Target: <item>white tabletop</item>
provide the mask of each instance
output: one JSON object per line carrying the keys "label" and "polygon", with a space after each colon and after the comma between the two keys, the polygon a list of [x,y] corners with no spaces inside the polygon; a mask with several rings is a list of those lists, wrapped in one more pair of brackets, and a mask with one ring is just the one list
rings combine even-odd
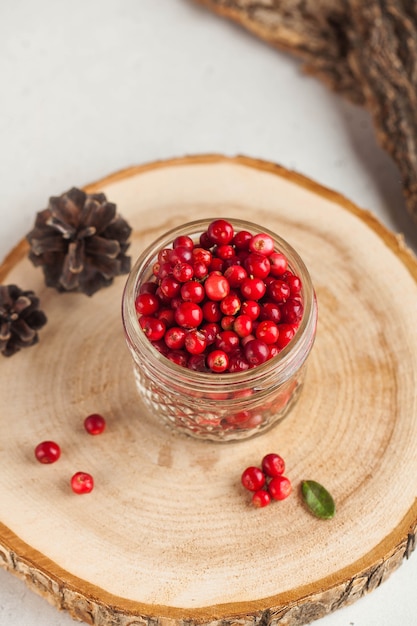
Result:
{"label": "white tabletop", "polygon": [[[187,154],[206,153],[242,154],[274,161],[313,178],[375,213],[389,228],[404,235],[409,245],[417,252],[417,228],[404,208],[398,171],[389,158],[377,145],[370,116],[361,108],[354,107],[310,77],[303,75],[299,62],[268,47],[239,28],[194,5],[190,0],[75,0],[66,3],[55,0],[16,0],[2,3],[0,10],[0,215],[0,258],[30,230],[35,212],[45,207],[50,195],[58,195],[72,186],[81,186],[130,165]],[[354,604],[316,622],[322,626],[406,626],[417,624],[417,556],[412,557],[375,591]],[[74,622],[66,613],[59,613],[12,575],[0,569],[0,624],[6,626],[68,626]]]}

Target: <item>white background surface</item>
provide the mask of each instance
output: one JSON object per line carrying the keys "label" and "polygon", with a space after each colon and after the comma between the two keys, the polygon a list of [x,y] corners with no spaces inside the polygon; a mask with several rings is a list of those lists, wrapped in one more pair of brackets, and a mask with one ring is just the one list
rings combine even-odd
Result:
{"label": "white background surface", "polygon": [[[346,102],[313,79],[302,74],[300,63],[274,50],[238,28],[185,0],[23,0],[0,3],[0,259],[31,229],[35,212],[45,207],[50,195],[58,195],[72,186],[82,186],[119,169],[152,160],[197,153],[245,154],[274,161],[304,174],[346,195],[360,206],[371,210],[392,230],[403,233],[409,245],[417,252],[417,228],[405,211],[397,169],[376,144],[371,120],[365,111]],[[412,626],[417,624],[417,556],[413,555],[378,589],[354,604],[314,623],[324,626]],[[70,616],[58,612],[11,575],[0,569],[0,626],[68,626],[74,623]]]}

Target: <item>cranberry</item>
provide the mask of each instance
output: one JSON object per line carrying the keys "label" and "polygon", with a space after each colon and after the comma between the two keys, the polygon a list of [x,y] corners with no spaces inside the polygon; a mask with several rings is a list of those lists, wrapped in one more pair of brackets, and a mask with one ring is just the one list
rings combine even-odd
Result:
{"label": "cranberry", "polygon": [[93,478],[89,473],[83,472],[77,472],[72,476],[70,484],[72,489],[74,493],[79,494],[84,494],[89,493],[93,490],[94,486],[94,482]]}
{"label": "cranberry", "polygon": [[100,434],[105,430],[106,424],[104,417],[99,414],[91,414],[85,418],[84,423],[85,430],[92,435],[96,435]]}
{"label": "cranberry", "polygon": [[175,264],[179,262],[191,263],[193,258],[191,249],[185,246],[177,246],[171,251],[170,260],[170,264]]}
{"label": "cranberry", "polygon": [[227,279],[231,288],[238,288],[247,276],[247,272],[245,268],[241,265],[233,264],[226,269],[224,275]]}
{"label": "cranberry", "polygon": [[194,329],[189,331],[186,335],[185,340],[185,347],[188,352],[193,355],[201,354],[205,350],[207,345],[207,341],[205,333],[200,330]]}
{"label": "cranberry", "polygon": [[262,304],[259,317],[259,321],[266,320],[270,320],[276,323],[276,324],[280,322],[281,318],[281,310],[278,303],[270,302],[266,302]]}
{"label": "cranberry", "polygon": [[250,253],[246,258],[244,264],[245,269],[247,270],[248,274],[262,279],[267,277],[270,271],[270,263],[268,257],[261,254],[255,253]]}
{"label": "cranberry", "polygon": [[263,457],[261,466],[263,471],[267,476],[272,477],[280,476],[284,473],[285,469],[285,464],[284,460],[280,455],[273,453],[269,453]]}
{"label": "cranberry", "polygon": [[257,326],[255,335],[257,339],[263,340],[266,344],[273,344],[277,341],[279,334],[278,326],[274,322],[270,320],[264,320],[259,322],[258,326]]}
{"label": "cranberry", "polygon": [[229,293],[220,303],[220,309],[223,314],[229,316],[233,316],[237,314],[240,309],[241,305],[241,301],[237,295]]}
{"label": "cranberry", "polygon": [[271,497],[267,491],[263,489],[259,489],[253,493],[252,499],[252,503],[254,507],[261,508],[268,506],[271,502]]}
{"label": "cranberry", "polygon": [[258,301],[260,299],[265,295],[266,289],[265,284],[261,278],[257,277],[248,277],[243,280],[240,289],[242,294],[246,299]]}
{"label": "cranberry", "polygon": [[259,490],[265,485],[266,479],[264,474],[261,469],[255,466],[251,466],[246,468],[243,472],[241,476],[241,482],[244,487],[250,491],[255,492]]}
{"label": "cranberry", "polygon": [[176,323],[180,326],[184,328],[194,328],[198,327],[201,323],[203,319],[203,312],[200,306],[193,302],[185,301],[180,304],[175,311],[174,315]]}
{"label": "cranberry", "polygon": [[253,339],[246,344],[244,349],[245,351],[245,357],[249,364],[253,366],[262,364],[269,359],[270,353],[268,346],[264,341],[257,339]]}
{"label": "cranberry", "polygon": [[173,326],[166,331],[164,338],[166,344],[169,349],[174,350],[178,350],[182,348],[185,343],[185,339],[187,332],[185,329],[177,326]]}
{"label": "cranberry", "polygon": [[188,355],[184,351],[178,350],[171,350],[167,352],[165,356],[172,362],[182,367],[187,367],[188,365]]}
{"label": "cranberry", "polygon": [[236,373],[248,370],[250,366],[244,356],[243,352],[238,350],[231,353],[229,359],[229,373]]}
{"label": "cranberry", "polygon": [[205,301],[202,306],[203,315],[204,319],[208,322],[220,322],[222,315],[219,302],[211,301]]}
{"label": "cranberry", "polygon": [[194,263],[201,263],[207,267],[209,267],[210,264],[212,260],[212,255],[210,251],[206,249],[198,247],[195,247],[192,252],[193,260]]}
{"label": "cranberry", "polygon": [[303,314],[303,304],[299,299],[295,298],[290,298],[282,304],[281,308],[282,320],[284,323],[293,324],[300,322]]}
{"label": "cranberry", "polygon": [[178,281],[182,283],[189,281],[193,278],[194,272],[193,266],[191,264],[183,262],[181,264],[180,262],[173,266],[173,277]]}
{"label": "cranberry", "polygon": [[269,256],[269,260],[271,265],[270,273],[275,277],[280,277],[284,275],[287,270],[288,264],[286,257],[282,253],[274,252]]}
{"label": "cranberry", "polygon": [[213,221],[212,221],[207,230],[207,233],[210,240],[215,244],[221,245],[222,244],[229,244],[232,240],[234,236],[234,230],[232,225],[227,221],[223,219],[218,219]]}
{"label": "cranberry", "polygon": [[160,302],[156,295],[149,293],[144,292],[138,295],[135,301],[135,309],[139,315],[150,315],[154,314],[158,310]]}
{"label": "cranberry", "polygon": [[139,318],[139,323],[143,331],[147,337],[151,341],[156,341],[162,339],[165,333],[166,327],[163,321],[157,318],[152,317],[148,316],[143,316]]}
{"label": "cranberry", "polygon": [[254,300],[247,300],[243,302],[242,301],[241,312],[243,314],[245,314],[249,316],[253,321],[257,319],[260,313],[261,308],[259,304],[259,303]]}
{"label": "cranberry", "polygon": [[180,292],[181,298],[185,301],[189,301],[193,302],[198,303],[202,302],[205,296],[205,291],[203,285],[197,281],[193,280],[184,283],[181,288]]}
{"label": "cranberry", "polygon": [[201,262],[194,262],[193,267],[194,278],[198,279],[202,279],[206,277],[209,271],[208,266]]}
{"label": "cranberry", "polygon": [[271,497],[275,500],[283,500],[289,496],[292,490],[292,486],[290,481],[286,476],[280,475],[271,479],[268,485],[268,491]]}
{"label": "cranberry", "polygon": [[220,322],[222,331],[223,330],[233,330],[233,329],[235,318],[233,315],[224,315]]}
{"label": "cranberry", "polygon": [[285,348],[294,336],[295,332],[294,326],[290,324],[285,324],[283,323],[278,325],[279,331],[279,335],[277,341],[278,347],[282,349]]}
{"label": "cranberry", "polygon": [[234,332],[241,338],[246,337],[251,334],[253,326],[253,320],[246,314],[241,314],[234,319],[233,328]]}
{"label": "cranberry", "polygon": [[191,249],[191,251],[194,247],[194,243],[191,237],[185,235],[181,235],[174,239],[173,244],[173,248],[181,247],[185,247]]}
{"label": "cranberry", "polygon": [[229,358],[227,354],[223,350],[217,349],[210,352],[207,356],[207,365],[212,372],[216,373],[220,373],[225,372],[228,368],[229,362]]}
{"label": "cranberry", "polygon": [[217,323],[213,322],[209,322],[201,326],[201,330],[205,333],[206,337],[207,345],[210,345],[214,343],[218,334],[221,332],[221,328]]}
{"label": "cranberry", "polygon": [[212,272],[207,278],[204,284],[205,293],[210,300],[218,301],[222,300],[229,294],[230,290],[230,285],[226,278],[220,273]]}
{"label": "cranberry", "polygon": [[260,253],[266,256],[271,255],[274,250],[274,242],[271,236],[265,233],[260,233],[253,236],[249,242],[249,250]]}
{"label": "cranberry", "polygon": [[151,294],[155,294],[156,292],[157,287],[157,283],[150,281],[146,281],[141,285],[139,293],[142,294],[148,293]]}
{"label": "cranberry", "polygon": [[170,308],[161,308],[157,313],[156,317],[160,320],[165,324],[166,328],[168,328],[174,325],[174,309]]}
{"label": "cranberry", "polygon": [[300,278],[298,276],[291,274],[285,279],[290,288],[290,293],[292,297],[297,295],[301,292],[302,286],[302,282]]}
{"label": "cranberry", "polygon": [[223,244],[225,245],[220,245],[215,247],[214,252],[215,255],[223,260],[229,260],[234,258],[235,256],[235,252],[234,247],[228,244]]}
{"label": "cranberry", "polygon": [[239,345],[239,336],[233,331],[226,330],[220,332],[216,338],[215,344],[216,348],[225,352],[230,353],[236,349]]}
{"label": "cranberry", "polygon": [[234,246],[235,246],[237,250],[248,250],[249,248],[249,242],[250,242],[252,238],[252,234],[248,231],[244,230],[237,232],[233,238],[232,242]]}
{"label": "cranberry", "polygon": [[60,458],[61,452],[59,445],[53,441],[43,441],[37,445],[34,452],[36,458],[40,463],[45,464],[50,464],[56,462]]}
{"label": "cranberry", "polygon": [[286,282],[278,279],[275,279],[269,284],[268,289],[268,295],[276,302],[280,303],[285,302],[290,295],[290,288]]}

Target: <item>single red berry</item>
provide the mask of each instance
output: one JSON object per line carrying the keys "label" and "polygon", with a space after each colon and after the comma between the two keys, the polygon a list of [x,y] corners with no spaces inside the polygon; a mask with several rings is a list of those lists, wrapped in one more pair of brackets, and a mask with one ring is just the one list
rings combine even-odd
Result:
{"label": "single red berry", "polygon": [[193,256],[192,253],[192,249],[186,246],[176,246],[171,252],[170,259],[170,263],[174,265],[179,262],[192,263]]}
{"label": "single red berry", "polygon": [[241,478],[241,482],[244,487],[250,491],[256,492],[264,486],[266,481],[266,477],[260,468],[255,466],[250,466],[245,469],[242,474]]}
{"label": "single red berry", "polygon": [[233,264],[226,269],[224,273],[225,278],[227,278],[229,285],[233,288],[238,288],[246,277],[247,277],[247,273],[246,269],[242,266],[237,264]]}
{"label": "single red berry", "polygon": [[259,318],[260,321],[265,320],[269,320],[274,322],[277,324],[281,321],[281,310],[278,303],[271,302],[267,301],[262,304],[261,307]]}
{"label": "single red berry", "polygon": [[260,313],[261,308],[259,304],[259,303],[254,300],[247,300],[243,302],[242,303],[240,313],[248,315],[252,320],[253,321],[257,319]]}
{"label": "single red berry", "polygon": [[203,303],[202,306],[203,316],[206,321],[211,323],[216,322],[220,322],[222,315],[219,302],[209,300]]}
{"label": "single red berry", "polygon": [[229,330],[225,330],[218,333],[216,338],[215,343],[216,348],[229,354],[239,347],[239,336],[233,331]]}
{"label": "single red berry", "polygon": [[212,259],[212,255],[210,251],[204,248],[199,247],[195,247],[192,252],[193,258],[193,262],[196,263],[203,263],[207,268],[210,264]]}
{"label": "single red berry", "polygon": [[242,314],[234,318],[233,329],[236,334],[241,338],[246,337],[251,334],[253,326],[253,320],[246,314]]}
{"label": "single red berry", "polygon": [[249,243],[252,239],[252,235],[249,231],[243,230],[236,233],[233,238],[232,243],[237,250],[249,250]]}
{"label": "single red berry", "polygon": [[290,298],[281,305],[282,322],[289,324],[296,324],[300,322],[302,318],[303,314],[303,305],[301,301],[297,298]]}
{"label": "single red berry", "polygon": [[267,506],[271,503],[271,497],[267,491],[263,489],[262,489],[255,491],[252,497],[252,503],[255,507],[260,508]]}
{"label": "single red berry", "polygon": [[136,312],[140,315],[152,315],[158,310],[160,302],[156,295],[149,293],[142,293],[137,296],[135,302],[135,306]]}
{"label": "single red berry", "polygon": [[218,219],[211,222],[207,229],[207,233],[210,240],[214,243],[219,245],[224,244],[229,244],[232,240],[234,236],[234,230],[232,225],[227,221],[223,219]]}
{"label": "single red berry", "polygon": [[94,482],[93,478],[89,473],[83,472],[76,472],[72,477],[70,482],[73,492],[77,494],[84,494],[89,493],[93,490],[94,486]]}
{"label": "single red berry", "polygon": [[162,279],[159,286],[160,290],[165,297],[170,299],[175,297],[179,295],[181,287],[181,283],[173,276],[169,275]]}
{"label": "single red berry", "polygon": [[290,324],[285,324],[283,323],[278,325],[279,335],[277,341],[277,346],[282,349],[287,346],[294,336],[295,332],[294,326]]}
{"label": "single red berry", "polygon": [[261,466],[264,473],[268,476],[272,478],[277,476],[281,476],[285,470],[285,462],[283,458],[279,455],[275,453],[269,453],[263,457]]}
{"label": "single red berry", "polygon": [[233,329],[235,318],[233,315],[227,315],[223,316],[220,323],[221,325],[221,329],[224,330],[233,330]]}
{"label": "single red berry", "polygon": [[244,297],[249,300],[253,300],[257,301],[261,299],[265,295],[266,289],[265,283],[261,278],[257,277],[248,277],[244,279],[240,287],[241,292]]}
{"label": "single red berry", "polygon": [[206,337],[207,345],[211,345],[215,342],[217,335],[221,332],[221,328],[218,323],[213,322],[209,322],[201,326],[201,330],[205,333]]}
{"label": "single red berry", "polygon": [[165,324],[166,328],[168,328],[174,325],[175,320],[174,319],[174,310],[171,308],[163,308],[158,310],[156,317],[160,320]]}
{"label": "single red berry", "polygon": [[229,260],[234,258],[235,256],[235,251],[234,247],[229,244],[225,244],[217,246],[216,246],[213,252],[217,257],[222,259],[223,260]]}
{"label": "single red berry", "polygon": [[147,337],[151,341],[156,341],[163,338],[166,328],[165,323],[161,320],[153,317],[147,316],[143,316],[139,318],[139,323],[143,331]]}
{"label": "single red berry", "polygon": [[210,370],[215,373],[220,373],[224,372],[228,369],[229,361],[228,355],[223,350],[217,349],[210,352],[207,356],[207,365]]}
{"label": "single red berry", "polygon": [[85,430],[92,435],[97,435],[102,433],[105,429],[106,425],[105,418],[99,414],[91,414],[85,418],[84,423]]}
{"label": "single red berry", "polygon": [[182,283],[189,281],[193,278],[194,272],[193,266],[191,264],[182,262],[183,263],[178,263],[174,265],[173,270],[173,277],[178,281]]}
{"label": "single red berry", "polygon": [[197,329],[193,329],[186,333],[185,340],[185,347],[188,352],[193,355],[197,355],[203,353],[207,346],[207,341],[205,333]]}
{"label": "single red berry", "polygon": [[286,477],[282,475],[275,477],[271,479],[268,485],[268,490],[271,497],[275,500],[283,500],[289,496],[292,490],[292,486],[290,480]]}
{"label": "single red berry", "polygon": [[36,446],[35,451],[35,456],[38,461],[43,464],[50,464],[56,462],[60,458],[61,452],[59,445],[53,441],[43,441]]}
{"label": "single red berry", "polygon": [[229,293],[220,303],[220,309],[224,315],[233,316],[237,314],[240,309],[241,305],[241,301],[239,297],[234,293]]}
{"label": "single red berry", "polygon": [[201,262],[194,262],[193,266],[194,278],[199,279],[201,280],[207,276],[209,271],[208,266]]}
{"label": "single red berry", "polygon": [[290,294],[290,288],[288,284],[284,281],[279,279],[274,279],[268,286],[268,294],[275,302],[279,303],[283,303],[289,298]]}
{"label": "single red berry", "polygon": [[268,346],[264,341],[258,339],[254,339],[245,344],[244,351],[245,357],[249,364],[253,366],[259,365],[263,363],[269,359],[270,353]]}
{"label": "single red berry", "polygon": [[167,263],[170,264],[170,262],[172,254],[172,248],[162,248],[158,253],[158,262],[161,264]]}
{"label": "single red berry", "polygon": [[268,345],[276,343],[278,338],[279,334],[278,326],[273,321],[269,320],[260,321],[256,329],[255,335],[257,339],[264,341]]}
{"label": "single red berry", "polygon": [[270,274],[276,277],[280,277],[284,275],[287,270],[288,265],[287,258],[281,253],[277,252],[273,252],[269,258],[271,266]]}
{"label": "single red berry", "polygon": [[252,237],[249,243],[249,250],[260,253],[266,256],[271,255],[274,250],[274,242],[271,236],[265,233],[259,233]]}
{"label": "single red berry", "polygon": [[176,323],[180,326],[184,328],[194,328],[198,327],[201,323],[203,319],[203,313],[201,307],[197,304],[193,302],[186,301],[181,303],[176,309],[174,315]]}
{"label": "single red berry", "polygon": [[301,291],[302,287],[302,283],[301,279],[297,276],[293,274],[289,274],[285,279],[290,288],[291,296],[297,296]]}
{"label": "single red berry", "polygon": [[210,300],[217,301],[223,300],[230,292],[230,285],[228,281],[222,274],[213,272],[209,274],[209,275],[205,281],[204,284],[205,293]]}
{"label": "single red berry", "polygon": [[174,239],[173,244],[173,248],[176,248],[180,246],[183,247],[189,248],[192,250],[194,247],[194,243],[191,237],[185,235],[181,235]]}
{"label": "single red berry", "polygon": [[185,343],[185,339],[187,332],[184,328],[178,326],[174,326],[167,329],[164,338],[165,343],[169,349],[173,350],[177,350],[182,349]]}
{"label": "single red berry", "polygon": [[202,302],[205,296],[205,291],[203,285],[199,282],[195,280],[190,280],[182,285],[180,293],[183,300],[198,303]]}
{"label": "single red berry", "polygon": [[247,271],[249,275],[264,279],[269,275],[270,269],[270,263],[268,257],[258,253],[253,252],[247,256],[244,262],[244,266]]}

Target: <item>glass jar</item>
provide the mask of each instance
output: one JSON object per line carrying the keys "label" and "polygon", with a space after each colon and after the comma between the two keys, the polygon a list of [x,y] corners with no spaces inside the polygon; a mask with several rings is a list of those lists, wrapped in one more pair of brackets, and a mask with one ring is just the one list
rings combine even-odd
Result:
{"label": "glass jar", "polygon": [[146,336],[140,327],[135,306],[135,300],[143,283],[153,279],[153,267],[162,248],[171,247],[174,239],[182,235],[187,235],[198,242],[200,234],[205,231],[212,220],[206,219],[188,223],[166,233],[149,246],[141,255],[135,264],[127,280],[122,299],[122,316],[126,340],[133,359],[135,380],[138,390],[146,405],[154,415],[175,430],[200,439],[216,441],[242,440],[261,433],[280,422],[288,413],[299,396],[305,376],[306,360],[314,343],[317,319],[317,306],[315,294],[308,270],[299,255],[286,241],[264,227],[243,220],[229,219],[235,230],[247,230],[253,234],[266,233],[273,238],[276,250],[287,256],[288,266],[302,281],[301,295],[304,308],[302,320],[292,340],[279,354],[267,361],[248,370],[235,373],[216,373],[194,371],[174,363],[156,349]]}

